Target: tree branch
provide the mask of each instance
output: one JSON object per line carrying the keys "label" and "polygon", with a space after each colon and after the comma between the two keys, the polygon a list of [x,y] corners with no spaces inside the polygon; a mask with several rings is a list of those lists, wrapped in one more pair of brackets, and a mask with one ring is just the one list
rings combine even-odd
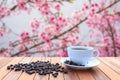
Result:
{"label": "tree branch", "polygon": [[54,51],[66,48],[68,46],[63,46],[65,47],[56,48],[49,50],[39,51],[35,51],[31,52],[33,51],[29,52],[27,52],[31,54],[38,53],[42,53]]}
{"label": "tree branch", "polygon": [[[73,27],[58,35],[51,38],[50,40],[52,40],[57,39],[57,38],[62,36],[67,33],[71,31],[77,27],[80,26],[78,25],[86,21],[88,18],[87,17],[85,18],[78,23]],[[106,7],[96,12],[96,13],[100,13],[105,10],[111,7],[119,2],[120,0],[118,0],[112,3]],[[29,50],[40,45],[44,44],[46,42],[41,41],[43,42],[41,42],[30,47],[27,49]],[[17,55],[27,50],[22,50],[24,51],[20,51],[10,56],[12,56],[12,57]]]}
{"label": "tree branch", "polygon": [[0,18],[0,21],[4,27],[8,28],[11,32],[12,31],[13,34],[17,36],[19,36],[19,34],[15,33],[12,29],[5,24],[5,22],[3,22]]}
{"label": "tree branch", "polygon": [[112,42],[113,47],[114,51],[113,50],[115,57],[117,57],[116,47],[115,43],[115,39],[113,30],[111,25],[108,19],[108,23],[110,30]]}
{"label": "tree branch", "polygon": [[[68,0],[50,0],[52,1],[48,0],[49,1],[45,0],[48,2],[56,2],[61,3],[61,1],[70,1]],[[14,5],[10,10],[12,11],[16,9],[18,5]],[[33,1],[29,0],[28,1],[27,0],[25,4],[30,3],[28,2],[35,3]]]}

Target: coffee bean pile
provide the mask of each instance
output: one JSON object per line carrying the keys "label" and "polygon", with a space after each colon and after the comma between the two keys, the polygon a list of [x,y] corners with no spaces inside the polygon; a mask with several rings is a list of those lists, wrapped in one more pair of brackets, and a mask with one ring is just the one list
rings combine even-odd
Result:
{"label": "coffee bean pile", "polygon": [[64,62],[66,64],[78,66],[85,66],[85,65],[74,63],[73,61],[67,60]]}
{"label": "coffee bean pile", "polygon": [[7,70],[9,70],[20,71],[25,72],[29,74],[38,73],[39,75],[43,75],[52,74],[53,77],[57,77],[59,72],[67,74],[65,73],[69,73],[68,72],[64,67],[60,66],[60,64],[59,63],[53,64],[48,61],[37,61],[35,62],[28,63],[22,64],[24,63],[19,63],[14,65],[10,64],[12,65],[7,66]]}

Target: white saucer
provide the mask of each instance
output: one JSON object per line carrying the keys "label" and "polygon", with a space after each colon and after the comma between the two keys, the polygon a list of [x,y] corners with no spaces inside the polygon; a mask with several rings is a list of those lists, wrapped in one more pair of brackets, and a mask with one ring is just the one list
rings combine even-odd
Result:
{"label": "white saucer", "polygon": [[67,57],[65,58],[61,58],[61,63],[68,67],[73,68],[71,69],[84,70],[88,69],[98,66],[100,62],[95,58],[93,58],[88,62],[89,63],[84,66],[79,66],[67,64],[64,62],[67,60],[71,60]]}

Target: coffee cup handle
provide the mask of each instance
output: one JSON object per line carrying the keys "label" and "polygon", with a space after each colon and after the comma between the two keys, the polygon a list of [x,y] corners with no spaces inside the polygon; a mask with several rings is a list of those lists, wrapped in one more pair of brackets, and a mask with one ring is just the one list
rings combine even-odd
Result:
{"label": "coffee cup handle", "polygon": [[99,55],[99,51],[98,50],[94,50],[93,55],[93,57],[98,57]]}

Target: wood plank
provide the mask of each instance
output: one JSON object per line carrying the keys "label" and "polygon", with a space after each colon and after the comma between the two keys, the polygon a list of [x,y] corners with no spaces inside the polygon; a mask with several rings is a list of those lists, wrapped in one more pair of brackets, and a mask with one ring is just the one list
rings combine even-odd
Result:
{"label": "wood plank", "polygon": [[107,60],[112,64],[119,68],[120,68],[120,60],[119,60],[115,57],[110,57],[112,58],[109,57],[104,58]]}
{"label": "wood plank", "polygon": [[109,57],[109,60],[105,58],[101,58],[103,59],[100,58],[101,61],[103,62],[116,72],[119,74],[120,74],[120,67],[115,66],[118,65],[113,62],[109,61],[110,59]]}
{"label": "wood plank", "polygon": [[0,59],[3,59],[5,57],[0,57]]}
{"label": "wood plank", "polygon": [[1,68],[12,60],[12,58],[0,58],[0,68]]}
{"label": "wood plank", "polygon": [[0,60],[4,59],[2,58],[4,57],[0,57]]}
{"label": "wood plank", "polygon": [[97,68],[93,68],[88,71],[93,75],[93,76],[95,80],[110,80],[108,76],[107,77],[105,73],[104,75],[104,71],[103,73],[99,68],[95,67]]}
{"label": "wood plank", "polygon": [[64,80],[79,80],[79,78],[76,72],[79,70],[75,70],[68,67],[63,64],[62,65],[63,67],[68,70],[68,73],[66,74],[64,74]]}
{"label": "wood plank", "polygon": [[[18,80],[33,80],[34,78],[36,73],[30,75],[25,72],[23,72],[21,76],[20,76]],[[34,62],[40,60],[42,58],[38,57],[33,57],[33,59],[29,62]]]}
{"label": "wood plank", "polygon": [[[105,63],[101,61],[100,65],[97,67],[104,72],[111,80],[119,80],[120,79],[120,75],[110,68],[108,65],[104,64]],[[98,59],[100,59],[99,57]]]}
{"label": "wood plank", "polygon": [[9,66],[11,64],[15,64],[21,61],[23,58],[16,58],[18,57],[15,58],[10,62],[6,65],[0,69],[0,80],[1,80],[10,72],[12,71],[6,69],[8,65]]}
{"label": "wood plank", "polygon": [[80,80],[97,80],[95,79],[94,78],[90,72],[88,71],[90,70],[78,70],[80,71],[76,71]]}
{"label": "wood plank", "polygon": [[[50,80],[64,80],[64,78],[63,73],[61,73],[59,72],[57,77],[56,78],[51,75],[53,74],[50,74]],[[59,63],[61,66],[60,59],[62,58],[58,57],[54,57],[52,58],[51,59],[51,63],[54,64]]]}
{"label": "wood plank", "polygon": [[[42,75],[36,74],[34,78],[34,80],[49,80],[49,75]],[[50,59],[49,58],[41,57],[41,60],[39,61],[50,61]]]}
{"label": "wood plank", "polygon": [[79,80],[79,78],[76,72],[78,70],[73,70],[69,68],[67,68],[68,70],[68,74],[64,74],[64,79],[67,80]]}
{"label": "wood plank", "polygon": [[[13,70],[2,79],[4,80],[17,80],[20,76],[22,73],[22,71],[15,71]],[[21,61],[19,62],[21,63],[29,63],[32,58],[28,57],[26,57]],[[15,60],[15,59],[14,58],[14,60]]]}
{"label": "wood plank", "polygon": [[116,59],[120,61],[120,57],[115,57]]}

